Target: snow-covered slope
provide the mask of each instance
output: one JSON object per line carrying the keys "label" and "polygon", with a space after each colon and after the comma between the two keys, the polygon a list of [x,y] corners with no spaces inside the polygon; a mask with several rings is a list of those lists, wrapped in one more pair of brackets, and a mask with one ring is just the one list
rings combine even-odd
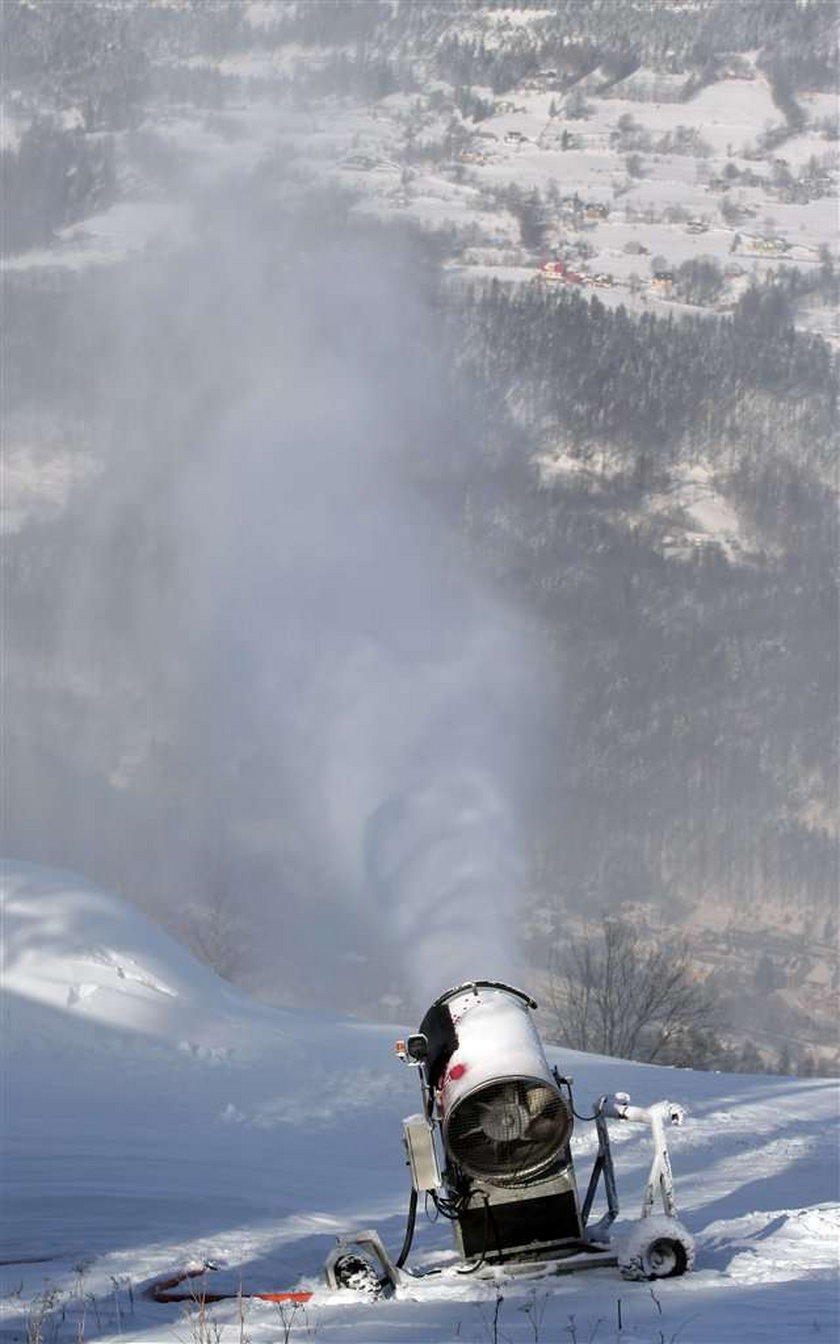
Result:
{"label": "snow-covered slope", "polygon": [[202,967],[168,937],[129,906],[68,875],[18,864],[4,868],[4,912],[7,958],[4,988],[26,999],[110,1025],[166,1040],[189,1024],[201,1030],[209,1017],[219,1019],[219,1004],[234,996],[211,972]]}
{"label": "snow-covered slope", "polygon": [[[124,1338],[155,1342],[199,1337],[174,1306],[153,1305],[140,1294],[143,1282],[206,1256],[225,1265],[214,1281],[257,1291],[316,1281],[334,1232],[375,1225],[392,1248],[401,1241],[407,1187],[399,1120],[416,1106],[415,1079],[391,1055],[394,1029],[282,1012],[254,1005],[227,987],[132,909],[71,875],[9,863],[3,870],[3,983],[2,1340],[30,1338],[50,1292],[57,1306],[39,1337],[68,1340]],[[685,1344],[748,1344],[836,1337],[837,1095],[834,1082],[695,1074],[563,1053],[562,1066],[575,1075],[578,1102],[625,1087],[641,1104],[666,1095],[687,1105],[690,1119],[671,1144],[681,1213],[699,1241],[697,1273],[656,1287],[625,1283],[607,1268],[537,1286],[502,1281],[498,1339],[533,1340],[538,1315],[540,1341],[613,1339],[621,1300],[622,1342],[678,1339]],[[467,1278],[377,1304],[350,1297],[297,1311],[291,1339],[434,1342],[491,1338],[496,1287]],[[243,1325],[235,1302],[212,1308],[224,1341],[286,1339],[276,1306],[251,1300]],[[631,1128],[614,1136],[623,1212],[634,1217],[647,1161],[646,1135]],[[447,1258],[448,1228],[420,1223],[414,1263]],[[594,1145],[589,1126],[579,1123],[575,1146],[583,1176]]]}

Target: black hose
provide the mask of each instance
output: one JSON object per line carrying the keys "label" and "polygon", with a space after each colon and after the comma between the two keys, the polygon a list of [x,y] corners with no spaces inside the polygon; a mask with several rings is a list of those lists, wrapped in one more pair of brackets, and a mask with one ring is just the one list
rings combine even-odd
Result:
{"label": "black hose", "polygon": [[489,1197],[484,1193],[484,1215],[483,1244],[480,1256],[477,1262],[470,1266],[456,1271],[460,1276],[475,1274],[485,1263],[488,1251],[489,1231],[492,1226],[500,1265],[503,1261],[504,1257],[496,1223],[491,1210]]}
{"label": "black hose", "polygon": [[596,1108],[591,1116],[580,1115],[574,1108],[574,1106],[571,1102],[571,1090],[569,1091],[570,1102],[573,1115],[579,1120],[586,1122],[597,1120],[604,1110],[606,1099],[605,1097],[600,1098],[596,1104]]}
{"label": "black hose", "polygon": [[489,1217],[489,1201],[485,1195],[484,1212],[483,1245],[479,1258],[475,1263],[462,1269],[456,1270],[456,1273],[462,1276],[467,1276],[476,1273],[485,1263],[488,1247]]}
{"label": "black hose", "polygon": [[405,1233],[403,1243],[395,1264],[397,1268],[402,1268],[406,1261],[410,1252],[414,1234],[418,1197],[416,1189],[412,1186],[408,1209]]}
{"label": "black hose", "polygon": [[575,1110],[571,1080],[560,1075],[556,1067],[551,1070],[559,1089],[565,1086],[567,1094],[569,1106],[574,1117],[583,1122],[595,1121],[602,1114],[607,1097],[601,1097],[596,1104],[596,1109],[591,1116],[580,1114]]}
{"label": "black hose", "polygon": [[450,1221],[457,1221],[465,1207],[465,1199],[463,1195],[458,1195],[453,1199],[439,1196],[432,1191],[432,1200],[438,1214]]}

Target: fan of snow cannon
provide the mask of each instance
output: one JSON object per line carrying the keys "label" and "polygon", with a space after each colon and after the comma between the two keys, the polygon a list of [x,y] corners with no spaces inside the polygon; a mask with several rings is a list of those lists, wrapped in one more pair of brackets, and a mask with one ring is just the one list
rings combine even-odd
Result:
{"label": "fan of snow cannon", "polygon": [[464,1097],[450,1112],[445,1125],[445,1142],[454,1162],[469,1175],[499,1186],[527,1184],[546,1170],[565,1146],[571,1132],[571,1117],[568,1106],[555,1087],[540,1081],[517,1079],[491,1083]]}

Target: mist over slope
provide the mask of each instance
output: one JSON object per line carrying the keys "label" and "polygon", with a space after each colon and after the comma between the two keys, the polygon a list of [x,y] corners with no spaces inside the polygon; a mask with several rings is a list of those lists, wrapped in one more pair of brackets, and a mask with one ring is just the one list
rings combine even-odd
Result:
{"label": "mist over slope", "polygon": [[[836,304],[831,15],[827,6],[656,5],[625,15],[622,6],[342,5],[4,5],[6,240],[4,511],[8,643],[6,852],[74,867],[129,894],[228,975],[282,1001],[385,1013],[472,969],[478,949],[506,975],[521,955],[541,974],[548,950],[599,910],[624,913],[664,941],[689,931],[695,964],[721,1002],[736,1064],[744,1041],[807,1071],[836,1053],[837,687],[835,357],[810,331]],[[533,281],[547,255],[562,257],[581,283]]]}
{"label": "mist over slope", "polygon": [[[280,965],[291,996],[309,974],[292,970],[307,945],[324,962],[384,946],[407,981],[431,972],[422,944],[426,921],[452,926],[454,948],[433,954],[438,973],[468,937],[502,973],[509,958],[518,855],[513,812],[539,677],[525,624],[484,591],[453,532],[429,508],[413,478],[434,444],[477,452],[469,424],[448,395],[428,397],[428,386],[446,386],[446,370],[434,346],[428,300],[422,300],[398,243],[339,236],[308,213],[263,217],[278,187],[259,194],[232,214],[212,199],[213,218],[197,246],[130,270],[124,280],[88,278],[89,317],[72,300],[55,348],[66,350],[70,324],[99,346],[96,360],[70,358],[50,390],[93,408],[97,466],[49,535],[51,581],[15,607],[21,633],[11,699],[15,722],[35,725],[46,702],[53,710],[49,733],[13,735],[11,842],[18,853],[50,851],[156,898],[172,915],[214,881],[227,887],[232,906],[267,980]],[[47,629],[51,638],[34,679],[26,672]],[[442,978],[455,981],[470,970],[459,961]],[[267,958],[256,952],[265,936],[278,944]]]}

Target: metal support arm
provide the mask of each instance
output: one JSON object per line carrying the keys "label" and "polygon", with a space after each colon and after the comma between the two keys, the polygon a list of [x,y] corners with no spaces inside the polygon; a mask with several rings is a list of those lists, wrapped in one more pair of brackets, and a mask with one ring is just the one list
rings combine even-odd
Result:
{"label": "metal support arm", "polygon": [[646,1123],[650,1125],[653,1139],[654,1151],[643,1197],[641,1217],[645,1218],[653,1214],[658,1191],[665,1214],[670,1217],[676,1217],[676,1205],[674,1196],[673,1177],[665,1131],[665,1123],[681,1125],[685,1117],[684,1108],[667,1100],[655,1103],[649,1107],[632,1106],[628,1094],[620,1093],[604,1099],[604,1114],[623,1121]]}
{"label": "metal support arm", "polygon": [[608,1207],[605,1213],[589,1233],[590,1239],[597,1241],[608,1239],[609,1229],[619,1213],[619,1204],[609,1135],[605,1111],[606,1097],[601,1097],[595,1105],[595,1121],[598,1138],[598,1151],[590,1178],[581,1213],[582,1225],[586,1228],[600,1178],[603,1174],[604,1186]]}
{"label": "metal support arm", "polygon": [[588,1233],[593,1241],[608,1239],[609,1229],[620,1211],[607,1122],[608,1118],[634,1123],[650,1124],[654,1150],[643,1197],[641,1217],[646,1218],[653,1213],[658,1192],[666,1216],[676,1217],[673,1177],[664,1123],[681,1124],[685,1116],[684,1108],[668,1101],[661,1101],[649,1107],[632,1106],[628,1093],[619,1093],[612,1096],[602,1096],[595,1104],[595,1120],[598,1137],[598,1149],[581,1211],[582,1224],[585,1229],[602,1175],[608,1209]]}

